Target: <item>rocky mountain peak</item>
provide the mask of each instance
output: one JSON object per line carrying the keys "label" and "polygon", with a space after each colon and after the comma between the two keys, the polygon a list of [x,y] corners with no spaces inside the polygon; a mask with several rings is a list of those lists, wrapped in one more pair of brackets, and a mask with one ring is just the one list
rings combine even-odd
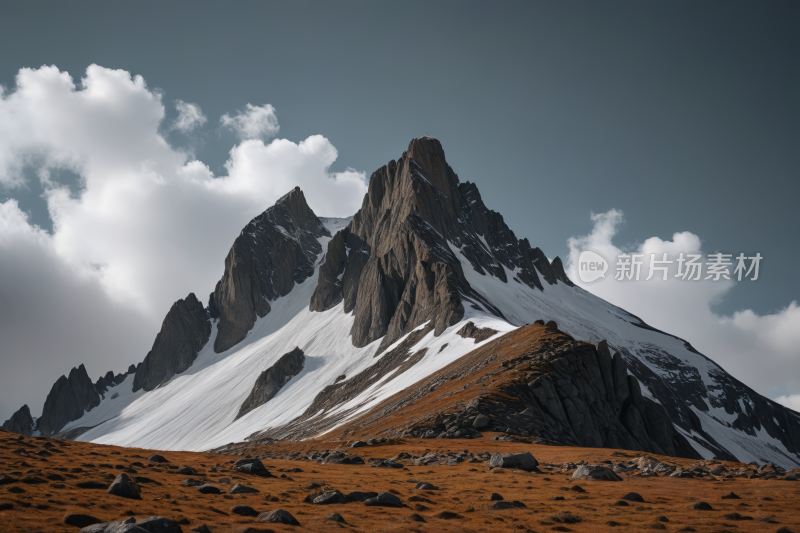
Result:
{"label": "rocky mountain peak", "polygon": [[266,316],[271,310],[270,302],[288,294],[297,285],[313,275],[317,258],[322,251],[318,238],[331,235],[307,204],[304,194],[299,188],[295,188],[262,213],[249,222],[236,239],[225,261],[225,267],[223,275],[209,299],[209,313],[212,318],[219,319],[217,337],[213,346],[217,353],[223,352],[243,340],[258,318]]}
{"label": "rocky mountain peak", "polygon": [[455,252],[459,252],[476,272],[509,282],[507,271],[515,272],[514,280],[539,289],[543,288],[540,276],[549,284],[558,283],[558,276],[541,250],[530,247],[527,240],[518,240],[500,215],[485,206],[476,185],[470,182],[462,183],[447,162],[442,145],[437,139],[427,135],[412,140],[400,159],[391,161],[373,173],[362,206],[349,225],[330,241],[325,263],[320,270],[319,282],[310,305],[312,312],[328,309],[344,300],[344,312],[354,311],[356,319],[351,332],[354,345],[363,346],[383,336],[382,347],[387,346],[426,321],[432,320],[437,335],[464,315],[464,302],[503,318],[503,314],[470,287]]}
{"label": "rocky mountain peak", "polygon": [[35,429],[35,423],[27,404],[25,404],[7,420],[3,424],[0,429],[28,436],[32,435],[32,434]]}
{"label": "rocky mountain peak", "polygon": [[81,417],[85,411],[92,409],[100,403],[100,397],[83,364],[78,367],[72,368],[68,377],[63,375],[56,381],[46,399],[42,415],[38,420],[38,429],[46,436],[53,435],[66,424]]}

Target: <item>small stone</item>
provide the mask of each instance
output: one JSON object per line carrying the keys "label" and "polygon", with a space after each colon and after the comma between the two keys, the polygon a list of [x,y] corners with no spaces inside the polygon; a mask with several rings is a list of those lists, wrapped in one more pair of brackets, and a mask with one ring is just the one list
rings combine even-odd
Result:
{"label": "small stone", "polygon": [[335,504],[343,504],[348,502],[347,498],[339,491],[327,491],[321,495],[314,498],[313,503],[318,505]]}
{"label": "small stone", "polygon": [[631,492],[621,497],[624,500],[626,500],[630,501],[643,503],[644,501],[643,497],[639,494],[634,492]]}
{"label": "small stone", "polygon": [[10,510],[14,508],[14,507],[13,503],[9,502],[0,502],[0,511],[3,510]]}
{"label": "small stone", "polygon": [[183,484],[187,486],[200,486],[204,484],[204,482],[194,479],[189,478],[183,480],[182,483]]}
{"label": "small stone", "polygon": [[292,514],[282,509],[275,510],[263,513],[258,517],[258,521],[264,523],[277,523],[289,525],[299,526],[300,524]]}
{"label": "small stone", "polygon": [[415,486],[415,490],[426,490],[430,491],[434,490],[438,490],[438,487],[429,483],[425,482],[420,482]]}
{"label": "small stone", "polygon": [[582,465],[577,468],[572,477],[572,479],[586,479],[610,481],[622,481],[622,478],[620,477],[607,467],[590,465]]}
{"label": "small stone", "polygon": [[243,459],[235,462],[233,467],[240,472],[248,474],[255,475],[262,477],[273,477],[271,473],[267,470],[259,459]]}
{"label": "small stone", "polygon": [[219,488],[211,484],[204,484],[196,487],[199,493],[206,494],[222,494]]}
{"label": "small stone", "polygon": [[169,462],[167,459],[160,455],[156,454],[148,458],[149,463],[150,462],[157,463],[165,463]]}
{"label": "small stone", "polygon": [[505,510],[515,508],[525,508],[526,506],[522,502],[516,501],[498,501],[489,507],[490,510]]}
{"label": "small stone", "polygon": [[249,506],[245,505],[236,505],[231,508],[229,512],[243,516],[259,516],[259,514],[256,510]]}
{"label": "small stone", "polygon": [[182,466],[177,472],[178,474],[185,475],[198,475],[198,473],[194,468],[187,466]]}
{"label": "small stone", "polygon": [[141,491],[134,481],[129,478],[126,474],[119,474],[114,481],[108,488],[107,493],[112,495],[134,499],[141,499],[140,493]]}
{"label": "small stone", "polygon": [[367,443],[368,445],[373,446],[379,444],[378,440],[374,438],[372,438],[367,441]]}
{"label": "small stone", "polygon": [[357,440],[349,447],[352,448],[356,448],[363,447],[368,445],[367,443],[359,440]]}
{"label": "small stone", "polygon": [[426,520],[420,515],[416,513],[415,513],[406,518],[410,521],[419,522],[426,522]]}
{"label": "small stone", "polygon": [[706,502],[700,501],[698,502],[697,502],[692,505],[692,509],[696,510],[709,511],[713,510],[712,506]]}
{"label": "small stone", "polygon": [[388,492],[383,492],[376,497],[370,498],[365,501],[365,505],[370,506],[380,506],[399,507],[404,506],[398,497]]}
{"label": "small stone", "polygon": [[219,477],[218,483],[223,484],[228,484],[231,482],[230,478],[226,477],[221,477],[220,479]]}
{"label": "small stone", "polygon": [[729,492],[729,493],[722,496],[721,495],[721,499],[741,499],[741,497],[736,494],[732,492]]}
{"label": "small stone", "polygon": [[575,485],[571,486],[569,490],[576,492],[583,493],[584,493],[587,491],[584,489],[579,485]]}
{"label": "small stone", "polygon": [[629,506],[629,503],[626,501],[622,500],[618,500],[618,501],[611,505],[618,506]]}
{"label": "small stone", "polygon": [[239,484],[235,484],[229,489],[228,493],[231,494],[259,493],[260,491],[257,489],[243,485]]}
{"label": "small stone", "polygon": [[[182,533],[182,529],[176,521],[162,517],[149,517],[135,523],[136,527],[149,533]],[[108,532],[112,533],[113,530]]]}
{"label": "small stone", "polygon": [[103,521],[91,515],[76,513],[69,513],[63,518],[63,522],[68,525],[81,528],[100,523]]}
{"label": "small stone", "polygon": [[377,496],[379,494],[375,492],[365,492],[355,491],[346,495],[347,501],[350,502],[364,502],[369,499]]}
{"label": "small stone", "polygon": [[346,521],[340,514],[336,513],[331,513],[326,516],[326,519],[332,521],[340,523],[346,523]]}
{"label": "small stone", "polygon": [[501,494],[496,493],[492,493],[490,497],[490,500],[493,501],[500,501],[505,499],[500,495]]}

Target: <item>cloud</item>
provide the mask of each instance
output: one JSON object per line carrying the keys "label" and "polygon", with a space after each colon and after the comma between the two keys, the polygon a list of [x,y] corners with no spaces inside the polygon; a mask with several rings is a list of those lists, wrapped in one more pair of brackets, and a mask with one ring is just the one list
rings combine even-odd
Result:
{"label": "cloud", "polygon": [[795,411],[800,412],[800,394],[795,394],[793,395],[786,395],[775,398],[775,401]]}
{"label": "cloud", "polygon": [[[0,292],[5,310],[29,309],[14,320],[4,317],[0,355],[0,391],[7,391],[22,383],[31,391],[10,404],[6,393],[0,393],[0,419],[5,420],[25,399],[36,415],[50,387],[57,377],[83,361],[93,377],[110,369],[120,370],[143,358],[172,302],[194,291],[203,302],[223,272],[225,254],[244,225],[296,185],[303,189],[311,207],[320,215],[345,216],[356,212],[366,191],[365,174],[355,171],[329,172],[338,152],[327,139],[317,134],[297,143],[287,140],[247,140],[231,148],[226,176],[215,176],[205,164],[174,148],[158,133],[165,114],[160,94],[149,89],[142,77],[92,64],[79,84],[55,67],[19,70],[16,89],[0,94],[0,186],[10,190],[25,185],[22,169],[33,165],[45,188],[44,195],[53,224],[52,236],[32,225],[13,199],[0,210]],[[58,181],[59,168],[66,168],[80,176],[80,192],[76,194]],[[274,110],[269,105],[254,109],[267,110],[274,118]],[[265,121],[273,130],[277,133],[277,122]]]}
{"label": "cloud", "polygon": [[235,132],[241,140],[264,139],[274,136],[278,133],[279,127],[274,107],[269,104],[262,106],[254,106],[248,103],[244,112],[240,112],[236,115],[232,117],[226,113],[220,119],[221,124]]}
{"label": "cloud", "polygon": [[[593,229],[588,235],[570,238],[568,242],[570,250],[567,266],[569,277],[587,290],[636,315],[652,326],[676,335],[688,341],[702,353],[714,360],[739,380],[765,395],[774,396],[785,392],[800,391],[800,353],[796,350],[800,343],[800,309],[795,301],[773,314],[759,315],[748,309],[737,312],[730,316],[722,316],[712,312],[712,306],[721,300],[739,283],[753,283],[747,279],[737,282],[732,274],[731,280],[707,281],[705,269],[701,281],[685,281],[675,278],[678,268],[677,258],[683,253],[703,254],[703,263],[707,258],[700,237],[690,232],[675,233],[669,241],[654,236],[629,249],[621,249],[612,242],[618,227],[624,223],[623,212],[613,209],[605,213],[591,215]],[[581,285],[577,269],[578,257],[584,249],[592,249],[603,254],[612,264],[605,280],[591,285]],[[617,255],[624,253],[644,253],[640,281],[617,280],[615,263]],[[663,259],[663,253],[668,253],[667,259],[677,261],[669,266],[667,281],[663,281],[660,270],[648,282],[650,254],[656,254],[656,259]],[[734,257],[731,273],[737,264]]]}
{"label": "cloud", "polygon": [[179,99],[174,102],[179,115],[173,124],[171,128],[187,133],[207,122],[207,117],[203,114],[199,105],[192,103],[188,103]]}

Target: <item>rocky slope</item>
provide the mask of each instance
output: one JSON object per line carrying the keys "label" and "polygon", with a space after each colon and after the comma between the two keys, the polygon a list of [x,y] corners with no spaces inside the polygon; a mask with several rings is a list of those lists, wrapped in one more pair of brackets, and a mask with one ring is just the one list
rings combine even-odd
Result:
{"label": "rocky slope", "polygon": [[[85,440],[143,447],[204,450],[247,439],[304,439],[358,429],[355,423],[389,432],[415,432],[431,438],[487,432],[477,418],[510,437],[558,444],[612,446],[696,457],[768,462],[788,467],[800,465],[800,415],[753,392],[683,340],[653,328],[636,317],[576,287],[567,277],[560,259],[549,262],[543,252],[515,236],[499,214],[486,208],[474,183],[461,183],[448,165],[440,142],[428,136],[412,140],[405,154],[373,173],[360,211],[350,220],[318,219],[306,204],[302,192],[296,188],[244,228],[225,260],[225,271],[209,301],[206,319],[198,301],[169,324],[181,324],[193,316],[192,336],[167,327],[158,335],[179,341],[136,369],[155,389],[134,388],[135,375],[103,382],[100,388],[81,385],[71,411],[52,424]],[[536,320],[558,323],[548,346],[523,337]],[[289,364],[275,380],[257,381],[297,347],[305,354],[301,369]],[[523,338],[507,346],[508,333],[519,330]]]}
{"label": "rocky slope", "polygon": [[84,366],[80,366],[71,370],[68,377],[62,375],[53,386],[45,401],[42,415],[38,420],[37,429],[44,435],[53,435],[67,423],[81,418],[86,410],[90,410],[100,403],[101,398],[94,385],[91,381]]}
{"label": "rocky slope", "polygon": [[305,358],[302,350],[297,348],[285,354],[272,366],[259,375],[253,388],[238,412],[237,419],[248,413],[254,409],[266,403],[276,395],[283,386],[293,377],[300,373],[304,366]]}

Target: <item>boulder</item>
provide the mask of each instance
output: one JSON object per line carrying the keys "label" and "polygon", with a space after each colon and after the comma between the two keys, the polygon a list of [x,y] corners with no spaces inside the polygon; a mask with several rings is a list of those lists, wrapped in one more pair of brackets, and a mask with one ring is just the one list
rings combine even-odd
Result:
{"label": "boulder", "polygon": [[489,426],[491,422],[491,420],[488,416],[483,414],[478,414],[475,418],[473,422],[473,426],[478,430],[483,429]]}
{"label": "boulder", "polygon": [[177,522],[167,518],[161,517],[149,517],[137,522],[136,526],[150,533],[182,533],[182,528]]}
{"label": "boulder", "polygon": [[141,491],[134,481],[129,478],[126,474],[119,474],[114,481],[108,488],[107,492],[112,495],[134,499],[141,499],[140,495]]}
{"label": "boulder", "polygon": [[293,515],[286,511],[281,509],[275,510],[263,513],[258,518],[258,522],[271,523],[275,523],[298,526],[301,524],[298,521]]}
{"label": "boulder", "polygon": [[204,484],[196,487],[196,489],[202,494],[222,494],[219,488],[211,484]]}
{"label": "boulder", "polygon": [[81,529],[79,533],[150,533],[150,532],[138,526],[134,517],[132,517],[121,521],[109,522],[90,525]]}
{"label": "boulder", "polygon": [[260,491],[257,489],[243,485],[239,484],[235,484],[229,489],[228,493],[231,494],[259,493]]}
{"label": "boulder", "polygon": [[346,495],[347,501],[350,502],[363,502],[378,495],[378,493],[374,492],[367,492],[355,491]]}
{"label": "boulder", "polygon": [[194,468],[187,466],[182,466],[177,472],[178,474],[185,475],[198,475],[198,473]]}
{"label": "boulder", "polygon": [[367,499],[364,503],[368,506],[377,506],[398,507],[402,507],[403,505],[400,499],[396,496],[388,492],[382,492],[378,496]]}
{"label": "boulder", "polygon": [[154,463],[168,463],[169,461],[164,457],[162,455],[154,454],[148,458],[148,461]]}
{"label": "boulder", "polygon": [[585,479],[609,481],[622,481],[622,478],[617,475],[609,467],[590,465],[582,465],[577,468],[572,477],[572,479]]}
{"label": "boulder", "polygon": [[347,499],[341,492],[337,491],[328,491],[313,499],[313,504],[341,504],[348,503]]}
{"label": "boulder", "polygon": [[83,528],[92,525],[102,523],[102,520],[95,517],[87,514],[77,513],[69,513],[64,516],[63,521],[65,524],[70,525],[76,527]]}
{"label": "boulder", "polygon": [[644,502],[644,501],[643,497],[639,494],[635,492],[631,492],[621,497],[624,500],[636,502]]}
{"label": "boulder", "polygon": [[271,473],[267,470],[259,459],[243,459],[235,462],[233,466],[237,471],[244,473],[264,477],[273,477]]}
{"label": "boulder", "polygon": [[229,512],[242,516],[253,516],[251,517],[259,516],[259,514],[256,510],[249,506],[245,505],[236,505],[231,508]]}
{"label": "boulder", "polygon": [[517,469],[527,471],[534,471],[538,465],[538,463],[531,453],[527,451],[523,453],[513,453],[507,454],[493,453],[490,459],[490,468],[498,468]]}

